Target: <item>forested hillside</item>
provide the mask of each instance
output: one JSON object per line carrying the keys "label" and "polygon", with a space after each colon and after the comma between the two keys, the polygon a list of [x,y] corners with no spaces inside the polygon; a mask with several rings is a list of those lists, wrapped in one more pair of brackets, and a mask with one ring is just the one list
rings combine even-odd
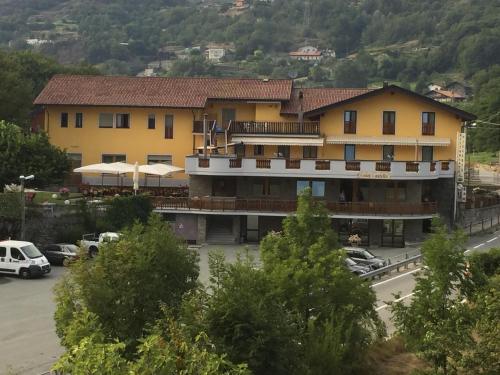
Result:
{"label": "forested hillside", "polygon": [[[500,97],[499,67],[500,63],[500,0],[277,0],[271,1],[247,0],[248,8],[238,13],[227,12],[234,2],[226,0],[0,0],[0,47],[16,50],[34,49],[65,64],[86,63],[92,64],[105,74],[136,74],[153,61],[168,59],[168,63],[159,74],[180,75],[227,75],[262,76],[275,78],[298,77],[304,85],[349,86],[380,85],[385,79],[424,93],[428,83],[464,82],[473,87],[476,98],[482,92],[481,102],[469,103],[467,108],[480,111],[479,116],[488,121],[499,122],[500,103],[494,102],[493,97]],[[289,60],[287,53],[305,45],[336,51],[336,58],[325,58],[319,64]],[[207,62],[202,52],[209,43],[224,43],[232,47],[221,63],[215,65]],[[185,57],[167,56],[164,52],[168,47],[188,51]]]}

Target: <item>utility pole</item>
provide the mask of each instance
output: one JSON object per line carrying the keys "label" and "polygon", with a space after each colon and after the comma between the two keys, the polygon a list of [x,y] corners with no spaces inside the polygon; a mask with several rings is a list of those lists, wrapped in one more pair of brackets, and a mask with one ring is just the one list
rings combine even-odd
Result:
{"label": "utility pole", "polygon": [[18,178],[20,179],[21,187],[20,197],[21,201],[21,230],[20,239],[23,240],[25,239],[25,181],[30,180],[34,178],[34,175],[30,175],[25,177],[26,176],[22,175]]}

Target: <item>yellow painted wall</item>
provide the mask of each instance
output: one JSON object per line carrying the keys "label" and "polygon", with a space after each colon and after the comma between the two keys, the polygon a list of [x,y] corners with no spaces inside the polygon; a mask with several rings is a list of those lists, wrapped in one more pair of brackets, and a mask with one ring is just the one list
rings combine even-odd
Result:
{"label": "yellow painted wall", "polygon": [[[382,123],[383,111],[396,111],[396,129],[395,136],[406,137],[426,137],[421,135],[421,118],[422,112],[436,112],[436,118],[435,137],[450,139],[451,143],[449,147],[434,147],[434,159],[439,160],[455,159],[456,138],[461,126],[461,121],[453,114],[442,109],[436,105],[422,101],[408,95],[397,92],[393,94],[388,92],[383,94],[371,97],[338,107],[326,112],[321,118],[321,132],[327,136],[344,134],[343,119],[344,110],[357,110],[357,136],[382,136]],[[357,146],[357,158],[361,159],[375,160],[379,159],[381,146],[362,146]],[[397,147],[395,153],[395,160],[415,160],[415,147]],[[325,151],[326,158],[343,158],[343,146],[327,145]],[[373,153],[366,148],[371,147]],[[419,158],[422,153],[419,149]]]}
{"label": "yellow painted wall", "polygon": [[[207,105],[204,112],[211,116],[216,115],[217,121],[220,122],[222,121],[222,109],[235,109],[236,113],[236,121],[251,121],[255,119],[256,107],[253,103],[232,102],[210,101]],[[202,117],[198,118],[202,120]]]}
{"label": "yellow painted wall", "polygon": [[[68,153],[82,153],[82,164],[86,165],[96,163],[100,163],[102,154],[126,154],[128,163],[146,164],[148,155],[172,155],[173,166],[184,167],[185,156],[192,153],[193,143],[192,131],[193,115],[192,110],[112,107],[54,107],[49,108],[46,114],[46,127],[51,143],[67,150]],[[130,113],[130,129],[99,128],[99,113]],[[164,139],[164,117],[167,113],[174,116],[174,139]],[[75,115],[78,111],[83,113],[83,128],[75,128]],[[60,123],[61,112],[67,112],[69,121],[68,128],[61,128]],[[156,114],[156,128],[152,130],[148,129],[148,114]],[[186,178],[181,174],[176,174],[176,178]]]}

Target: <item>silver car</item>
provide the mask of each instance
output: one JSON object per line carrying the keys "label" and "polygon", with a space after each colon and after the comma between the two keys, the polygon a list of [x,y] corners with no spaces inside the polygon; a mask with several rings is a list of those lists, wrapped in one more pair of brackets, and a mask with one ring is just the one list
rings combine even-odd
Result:
{"label": "silver car", "polygon": [[357,263],[365,265],[369,267],[373,270],[381,268],[386,266],[386,261],[376,256],[369,251],[363,248],[351,247],[345,247],[344,249],[349,257]]}
{"label": "silver car", "polygon": [[357,263],[353,260],[351,258],[347,257],[345,260],[346,267],[353,273],[357,275],[362,275],[367,273],[371,271],[372,270],[368,267]]}

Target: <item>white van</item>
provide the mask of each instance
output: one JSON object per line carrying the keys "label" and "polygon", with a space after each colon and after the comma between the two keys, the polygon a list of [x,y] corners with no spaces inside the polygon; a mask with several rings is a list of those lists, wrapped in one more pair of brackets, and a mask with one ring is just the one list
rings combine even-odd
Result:
{"label": "white van", "polygon": [[28,278],[43,275],[51,272],[51,268],[49,262],[31,242],[9,240],[5,241],[0,241],[0,273],[13,274],[18,275],[23,278]]}

